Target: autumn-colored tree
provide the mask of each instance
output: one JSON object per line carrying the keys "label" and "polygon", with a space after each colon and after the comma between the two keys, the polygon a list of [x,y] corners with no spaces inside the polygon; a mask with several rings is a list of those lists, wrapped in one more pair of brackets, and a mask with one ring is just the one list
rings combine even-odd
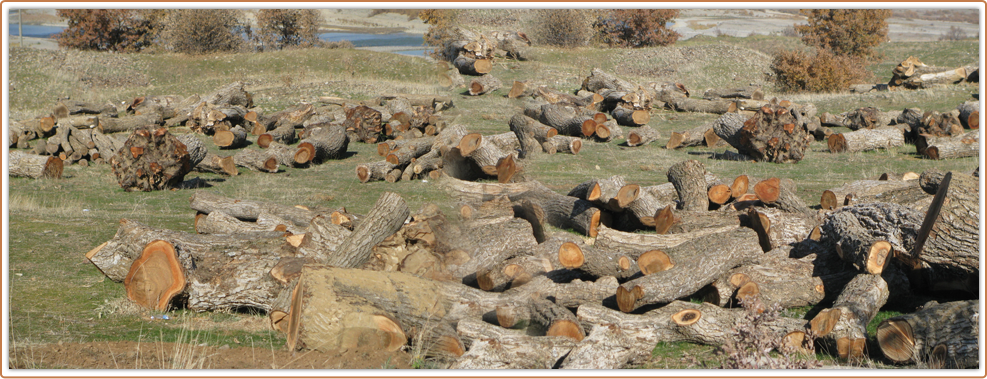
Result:
{"label": "autumn-colored tree", "polygon": [[280,49],[293,46],[309,47],[319,45],[318,27],[322,21],[320,11],[313,9],[262,9],[257,12],[256,16],[258,29],[255,38],[266,48]]}
{"label": "autumn-colored tree", "polygon": [[800,50],[784,50],[775,55],[771,67],[777,87],[783,92],[838,92],[846,89],[852,84],[866,83],[872,80],[873,74],[865,68],[861,58],[844,55],[837,55],[826,49],[817,49],[814,55]]}
{"label": "autumn-colored tree", "polygon": [[201,54],[215,52],[233,52],[243,49],[247,38],[250,38],[251,31],[249,25],[245,21],[242,11],[234,9],[181,9],[170,11],[164,23],[164,29],[161,36],[162,42],[167,48],[175,52],[191,54]]}
{"label": "autumn-colored tree", "polygon": [[892,11],[885,9],[802,9],[800,13],[808,18],[808,24],[795,26],[805,44],[819,48],[831,50],[835,55],[848,55],[865,59],[869,59],[874,56],[873,48],[887,40],[888,26],[886,19],[891,16]]}
{"label": "autumn-colored tree", "polygon": [[160,27],[160,23],[163,13],[159,10],[109,9],[60,9],[55,12],[60,17],[68,21],[68,27],[53,37],[61,47],[85,50],[133,52],[140,51],[152,45]]}
{"label": "autumn-colored tree", "polygon": [[594,25],[602,42],[610,46],[627,47],[666,46],[675,43],[680,36],[680,34],[668,28],[666,24],[679,15],[679,10],[671,9],[618,9],[603,13],[597,19]]}

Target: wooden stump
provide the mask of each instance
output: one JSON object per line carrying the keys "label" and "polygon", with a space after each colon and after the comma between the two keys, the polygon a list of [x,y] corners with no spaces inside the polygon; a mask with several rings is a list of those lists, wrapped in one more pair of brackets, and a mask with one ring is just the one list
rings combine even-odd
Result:
{"label": "wooden stump", "polygon": [[950,302],[941,304],[930,303],[917,312],[890,318],[882,322],[877,329],[877,338],[878,344],[885,357],[899,364],[905,364],[915,362],[927,362],[930,368],[936,369],[947,368],[973,368],[979,365],[978,326],[978,318],[979,300]]}
{"label": "wooden stump", "polygon": [[120,186],[127,191],[139,190],[144,191],[160,190],[176,186],[183,181],[186,174],[191,171],[190,158],[185,146],[166,130],[162,128],[157,130],[143,129],[135,131],[125,143],[123,148],[110,158],[111,166]]}
{"label": "wooden stump", "polygon": [[34,179],[47,178],[61,178],[63,167],[63,163],[60,158],[53,156],[48,157],[39,155],[27,154],[15,150],[11,150],[8,155],[8,163],[9,175],[13,177],[29,177]]}

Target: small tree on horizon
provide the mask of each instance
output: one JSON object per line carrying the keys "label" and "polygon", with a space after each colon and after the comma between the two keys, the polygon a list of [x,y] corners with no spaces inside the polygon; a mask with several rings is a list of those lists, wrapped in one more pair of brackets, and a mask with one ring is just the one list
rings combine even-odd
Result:
{"label": "small tree on horizon", "polygon": [[888,30],[887,18],[891,17],[892,11],[887,9],[804,9],[799,12],[808,18],[808,24],[794,27],[807,45],[832,51],[835,55],[847,55],[867,60],[875,56],[873,48],[887,40]]}
{"label": "small tree on horizon", "polygon": [[262,9],[256,14],[258,30],[255,37],[264,47],[278,49],[295,46],[306,47],[319,45],[318,28],[322,21],[321,13],[314,9]]}
{"label": "small tree on horizon", "polygon": [[668,23],[679,15],[679,10],[673,9],[618,9],[605,12],[598,17],[594,25],[602,42],[610,46],[623,47],[629,47],[666,46],[675,43],[681,35],[667,27]]}
{"label": "small tree on horizon", "polygon": [[165,21],[161,37],[162,44],[172,51],[179,53],[194,54],[202,54],[216,52],[234,52],[242,50],[246,45],[246,39],[250,37],[250,26],[246,22],[242,11],[233,9],[182,9],[170,11]]}

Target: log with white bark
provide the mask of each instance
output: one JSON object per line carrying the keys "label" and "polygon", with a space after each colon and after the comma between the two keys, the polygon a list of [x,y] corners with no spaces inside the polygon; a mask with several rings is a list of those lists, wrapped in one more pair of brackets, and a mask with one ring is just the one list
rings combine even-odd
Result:
{"label": "log with white bark", "polygon": [[12,177],[27,177],[35,179],[46,178],[52,178],[56,179],[61,178],[63,167],[63,162],[59,157],[53,156],[44,156],[24,153],[16,150],[11,150],[8,154],[8,163],[9,175]]}

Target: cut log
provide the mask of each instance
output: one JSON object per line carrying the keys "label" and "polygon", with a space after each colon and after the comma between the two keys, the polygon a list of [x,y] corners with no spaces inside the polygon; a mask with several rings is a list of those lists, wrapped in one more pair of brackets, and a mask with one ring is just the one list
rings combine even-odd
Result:
{"label": "cut log", "polygon": [[752,117],[737,113],[726,113],[715,120],[711,126],[715,134],[730,145],[739,150],[744,146],[741,136],[741,130],[745,127],[745,122]]}
{"label": "cut log", "polygon": [[708,210],[709,202],[706,190],[705,169],[703,164],[694,160],[687,160],[675,164],[670,167],[667,173],[668,181],[673,184],[677,193],[678,193],[681,209],[688,211],[703,211]]}
{"label": "cut log", "polygon": [[705,144],[707,132],[712,129],[707,125],[702,125],[686,131],[672,133],[666,145],[666,149],[675,149],[683,147],[691,147]]}
{"label": "cut log", "polygon": [[362,221],[345,240],[341,243],[336,252],[326,263],[335,267],[352,268],[361,266],[369,259],[372,252],[372,247],[400,229],[410,213],[404,200],[397,194],[385,192],[377,201]]}
{"label": "cut log", "polygon": [[509,154],[484,138],[480,133],[471,133],[464,136],[458,145],[459,151],[462,156],[467,157],[474,161],[479,167],[492,166],[496,166],[500,160]]}
{"label": "cut log", "polygon": [[245,221],[256,221],[261,213],[267,213],[290,221],[298,226],[304,227],[309,225],[310,220],[320,213],[298,206],[287,206],[271,202],[229,198],[209,192],[197,191],[190,197],[190,209],[207,214],[218,210]]}
{"label": "cut log", "polygon": [[972,66],[968,67],[961,67],[954,69],[940,72],[923,74],[912,76],[904,80],[903,87],[911,89],[934,88],[933,87],[960,83],[964,81],[967,77],[968,72],[972,72],[977,67]]}
{"label": "cut log", "polygon": [[706,90],[703,94],[703,98],[708,100],[725,98],[734,99],[746,99],[763,100],[764,96],[760,86],[749,86],[747,87],[732,88],[710,89]]}
{"label": "cut log", "polygon": [[520,146],[519,159],[525,159],[534,153],[542,151],[541,144],[558,133],[555,129],[541,123],[536,120],[521,113],[513,115],[509,121],[509,125],[512,131],[516,136]]}
{"label": "cut log", "polygon": [[861,129],[853,132],[833,134],[828,137],[828,144],[830,152],[837,153],[850,153],[877,150],[880,149],[890,149],[904,146],[904,135],[901,130],[893,127],[884,127],[886,128],[868,129]]}
{"label": "cut log", "polygon": [[646,125],[642,125],[642,126],[633,130],[628,133],[627,145],[633,147],[646,145],[660,138],[660,135],[658,131]]}
{"label": "cut log", "polygon": [[939,137],[928,135],[920,135],[916,141],[916,147],[919,148],[919,153],[928,158],[933,160],[972,157],[979,156],[979,130],[967,133],[953,136],[943,137]]}
{"label": "cut log", "polygon": [[100,118],[97,130],[104,134],[120,132],[131,132],[142,128],[155,127],[163,124],[163,120],[160,114],[154,113],[149,114],[138,115],[116,118]]}
{"label": "cut log", "polygon": [[157,240],[146,245],[140,257],[135,260],[131,269],[124,280],[124,284],[127,290],[127,297],[143,307],[161,311],[167,311],[173,298],[185,289],[186,281],[184,271],[177,259],[177,254],[171,244],[165,241]]}
{"label": "cut log", "polygon": [[546,104],[541,106],[541,109],[539,121],[557,130],[558,134],[567,136],[586,137],[594,135],[596,123],[591,116],[581,114],[575,107],[560,103],[555,104]]}
{"label": "cut log", "polygon": [[476,59],[461,55],[452,62],[454,67],[458,70],[460,74],[465,75],[478,76],[488,74],[492,68],[492,63],[490,59]]}
{"label": "cut log", "polygon": [[199,164],[193,167],[193,170],[201,172],[208,172],[223,175],[234,176],[239,174],[233,156],[226,157],[222,157],[211,153],[207,153]]}
{"label": "cut log", "polygon": [[719,306],[737,305],[736,301],[745,294],[740,289],[752,282],[758,290],[757,297],[767,307],[777,306],[784,309],[819,304],[825,298],[825,288],[822,279],[813,275],[815,266],[809,261],[789,258],[786,254],[767,254],[753,264],[744,265],[729,271],[711,284],[712,289],[703,300]]}
{"label": "cut log", "polygon": [[979,99],[975,101],[967,101],[957,106],[957,110],[959,110],[959,119],[964,128],[971,129],[979,129],[979,114],[980,104]]}
{"label": "cut log", "polygon": [[254,149],[243,149],[232,156],[235,166],[242,167],[257,171],[271,173],[278,173],[280,166],[278,159],[270,155],[267,151]]}
{"label": "cut log", "polygon": [[872,203],[843,208],[828,215],[821,227],[822,237],[821,241],[839,254],[842,259],[856,265],[862,270],[872,274],[881,274],[886,267],[895,251],[902,252],[911,251],[921,225],[922,216],[920,212],[907,207],[888,203]]}
{"label": "cut log", "polygon": [[675,264],[671,269],[642,277],[625,283],[617,289],[616,298],[620,310],[627,313],[645,305],[670,302],[681,297],[694,293],[706,285],[711,283],[732,268],[750,261],[762,252],[757,240],[757,233],[745,228],[719,234],[712,234],[694,239],[664,251]]}
{"label": "cut log", "polygon": [[680,112],[696,112],[701,113],[724,114],[736,109],[734,102],[726,100],[711,100],[687,98],[676,98],[666,105],[671,109]]}
{"label": "cut log", "polygon": [[576,137],[556,135],[547,139],[542,145],[543,150],[549,154],[560,153],[578,154],[582,146],[582,142],[580,138]]}
{"label": "cut log", "polygon": [[420,157],[431,151],[434,144],[435,137],[424,137],[412,140],[402,140],[398,147],[389,152],[385,157],[387,161],[398,166],[407,165],[415,159]]}
{"label": "cut log", "polygon": [[928,362],[930,368],[936,369],[949,368],[975,368],[979,365],[978,324],[979,300],[951,302],[939,304],[931,302],[918,312],[892,317],[880,323],[877,328],[877,342],[884,356],[894,362],[901,364],[916,362]]}
{"label": "cut log", "polygon": [[53,156],[43,156],[31,154],[27,154],[16,150],[10,150],[8,156],[8,163],[9,175],[12,177],[27,177],[35,179],[46,178],[52,178],[57,179],[61,178],[63,167],[63,163],[60,158]]}
{"label": "cut log", "polygon": [[865,358],[862,348],[854,346],[862,344],[861,340],[866,341],[867,335],[867,325],[877,314],[878,310],[886,304],[889,294],[888,285],[880,275],[870,274],[860,274],[848,283],[831,308],[821,311],[810,323],[810,329],[815,335],[836,342],[839,358],[855,360]]}
{"label": "cut log", "polygon": [[207,156],[208,152],[204,145],[194,134],[184,134],[176,137],[181,143],[185,145],[186,149],[190,157],[190,165],[194,168],[200,164]]}
{"label": "cut log", "polygon": [[295,127],[288,123],[278,124],[277,127],[258,136],[257,143],[261,148],[268,148],[273,141],[287,145],[292,144],[296,141],[296,136]]}
{"label": "cut log", "polygon": [[761,181],[756,184],[754,188],[754,192],[759,200],[767,205],[775,207],[787,212],[791,212],[804,213],[810,211],[804,203],[797,195],[794,181],[787,179],[770,178]]}
{"label": "cut log", "polygon": [[346,110],[346,119],[343,124],[343,126],[347,132],[352,132],[356,134],[358,140],[367,143],[376,143],[383,131],[382,122],[383,124],[381,112],[366,106],[358,106]]}
{"label": "cut log", "polygon": [[639,109],[637,110],[619,106],[611,112],[612,117],[617,121],[619,125],[630,126],[641,126],[647,124],[650,120],[650,114],[647,110]]}
{"label": "cut log", "polygon": [[488,73],[470,81],[468,88],[469,95],[474,96],[483,95],[492,92],[501,88],[502,84],[500,80]]}
{"label": "cut log", "polygon": [[[558,251],[558,257],[563,267],[572,270],[577,270],[595,278],[610,276],[623,280],[636,275],[644,268],[639,268],[638,260],[618,251],[597,249],[592,246],[568,242],[561,245]],[[649,259],[646,263],[653,263],[653,269],[658,270],[663,267],[671,267],[667,264],[663,266],[659,263],[655,263],[659,259]]]}
{"label": "cut log", "polygon": [[183,181],[186,174],[191,171],[190,158],[185,146],[165,129],[161,128],[156,130],[144,129],[136,130],[126,141],[123,148],[110,158],[112,170],[118,181],[119,185],[127,191],[139,190],[144,191],[160,190],[176,186]]}
{"label": "cut log", "polygon": [[456,328],[464,341],[470,341],[468,351],[456,360],[450,368],[458,369],[552,369],[573,347],[578,342],[566,337],[544,336],[532,336],[495,326],[478,320],[467,319],[459,322]]}
{"label": "cut log", "polygon": [[230,130],[217,130],[213,136],[213,142],[221,148],[240,148],[247,145],[247,131],[238,125]]}
{"label": "cut log", "polygon": [[330,159],[340,159],[345,158],[349,142],[349,138],[343,126],[336,124],[318,124],[311,129],[311,133],[299,143],[298,148],[294,157],[295,163],[300,165],[304,164],[313,163],[318,164]]}

